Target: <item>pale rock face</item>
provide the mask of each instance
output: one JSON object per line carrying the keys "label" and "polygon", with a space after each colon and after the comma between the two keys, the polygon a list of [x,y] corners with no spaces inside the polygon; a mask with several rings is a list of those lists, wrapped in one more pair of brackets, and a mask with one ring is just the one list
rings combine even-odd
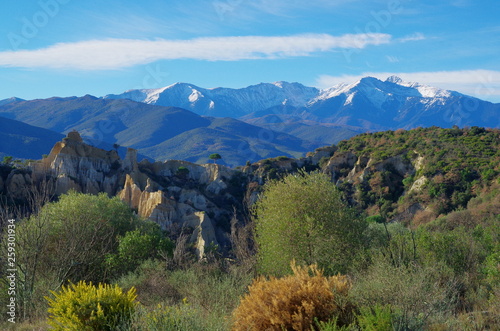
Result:
{"label": "pale rock face", "polygon": [[414,166],[416,170],[420,170],[424,167],[423,166],[424,157],[419,155],[414,162]]}
{"label": "pale rock face", "polygon": [[211,182],[207,187],[207,191],[211,192],[214,194],[220,194],[221,191],[227,188],[227,186],[224,181],[220,180],[222,179],[218,179],[216,180]]}
{"label": "pale rock face", "polygon": [[350,167],[354,166],[354,165],[358,158],[357,157],[354,153],[350,152],[344,152],[346,153],[342,153],[334,155],[330,160],[327,165],[327,168],[334,168],[338,167],[343,164],[346,164],[350,166]]}
{"label": "pale rock face", "polygon": [[368,164],[369,164],[371,160],[369,158],[365,157],[359,157],[354,166],[347,176],[347,180],[351,182],[355,182],[358,178],[359,181],[364,181],[364,178],[371,172],[368,168]]}
{"label": "pale rock face", "polygon": [[158,205],[164,204],[165,200],[164,196],[162,191],[157,191],[153,192],[149,191],[142,191],[138,185],[137,186],[131,176],[127,174],[125,183],[124,187],[118,194],[121,200],[125,202],[132,208],[138,210],[138,215],[145,218],[149,218]]}
{"label": "pale rock face", "polygon": [[417,179],[416,179],[409,190],[409,192],[416,191],[418,192],[421,191],[423,186],[428,182],[428,178],[424,176],[422,176]]}
{"label": "pale rock face", "polygon": [[140,204],[141,195],[142,191],[140,189],[134,182],[132,178],[127,173],[124,188],[120,191],[118,195],[121,200],[127,203],[130,207],[134,209],[138,209]]}
{"label": "pale rock face", "polygon": [[82,189],[80,185],[70,178],[65,176],[61,176],[56,179],[55,188],[55,194],[58,195],[66,193],[70,190],[74,190],[78,192],[82,192]]}
{"label": "pale rock face", "polygon": [[187,178],[203,185],[207,185],[206,190],[214,194],[218,194],[227,188],[226,180],[231,178],[235,174],[235,170],[216,164],[208,164],[200,165],[185,161],[173,160],[168,160],[164,162],[157,162],[147,165],[153,172],[159,176],[167,177],[171,177],[175,175],[180,166],[188,169]]}
{"label": "pale rock face", "polygon": [[195,212],[195,213],[186,218],[185,224],[195,229],[190,239],[190,242],[195,244],[197,254],[199,259],[202,259],[204,256],[206,247],[210,245],[218,245],[216,237],[214,228],[210,219],[205,212]]}
{"label": "pale rock face", "polygon": [[[213,224],[204,211],[214,207],[202,194],[195,190],[187,190],[176,187],[171,187],[167,188],[167,197],[162,190],[155,191],[141,190],[139,186],[135,184],[133,178],[127,174],[124,188],[118,194],[121,200],[125,202],[132,208],[137,209],[138,214],[142,217],[147,218],[157,223],[164,229],[169,229],[174,223],[182,227],[186,226],[194,228],[194,232],[190,240],[196,247],[197,253],[200,259],[204,256],[204,245],[218,245]],[[178,195],[179,199],[177,201],[173,195]],[[150,183],[147,187],[151,188],[154,184]]]}
{"label": "pale rock face", "polygon": [[375,171],[383,171],[390,165],[400,176],[413,175],[416,171],[413,163],[405,161],[402,155],[393,156],[382,161],[374,161],[374,159],[364,157],[356,158],[353,153],[348,152],[337,156],[334,155],[327,165],[327,171],[331,171],[333,176],[335,170],[342,164],[352,167],[349,173],[346,177],[347,182],[355,183],[364,182],[366,177]]}
{"label": "pale rock face", "polygon": [[415,168],[413,164],[408,162],[404,162],[403,159],[402,155],[396,155],[398,156],[391,157],[387,159],[376,164],[372,164],[373,161],[371,159],[367,166],[374,166],[374,167],[377,171],[381,171],[385,169],[385,167],[389,164],[393,166],[394,168],[399,174],[403,176],[406,174],[411,174],[415,173]]}
{"label": "pale rock face", "polygon": [[340,153],[333,155],[331,159],[328,162],[324,170],[326,173],[331,175],[332,177],[332,181],[335,181],[335,172],[339,170],[341,165],[348,165],[348,167],[354,167],[355,163],[356,163],[358,158],[357,157],[354,153],[350,152],[346,152],[344,153]]}
{"label": "pale rock face", "polygon": [[315,152],[306,154],[308,159],[309,159],[312,164],[318,164],[320,160],[324,157],[331,157],[336,150],[337,150],[337,146],[329,146],[327,147],[320,148],[315,151]]}
{"label": "pale rock face", "polygon": [[224,178],[231,178],[235,171],[217,164],[209,164],[199,165],[186,161],[172,160],[168,160],[164,162],[156,162],[153,164],[148,165],[154,173],[160,176],[170,177],[175,175],[179,167],[186,167],[189,171],[187,177],[202,184],[207,185],[216,180]]}
{"label": "pale rock face", "polygon": [[96,194],[100,192],[105,192],[113,196],[116,192],[117,185],[121,180],[116,175],[109,178],[109,174],[113,168],[120,168],[120,158],[115,151],[107,151],[84,144],[78,132],[70,132],[66,138],[61,142],[56,143],[48,157],[42,160],[39,164],[35,164],[33,170],[36,176],[39,174],[48,173],[55,179],[56,194],[60,194],[65,193],[71,189],[86,193]]}
{"label": "pale rock face", "polygon": [[140,216],[149,218],[158,205],[164,204],[165,199],[162,191],[151,192],[143,191],[141,194],[138,208]]}
{"label": "pale rock face", "polygon": [[122,163],[122,170],[130,172],[134,171],[138,171],[137,154],[137,150],[130,148],[128,148],[126,154],[126,155]]}
{"label": "pale rock face", "polygon": [[207,210],[207,202],[206,197],[194,190],[182,190],[180,195],[179,202],[184,203],[185,203],[192,206],[196,209],[204,211],[205,210]]}

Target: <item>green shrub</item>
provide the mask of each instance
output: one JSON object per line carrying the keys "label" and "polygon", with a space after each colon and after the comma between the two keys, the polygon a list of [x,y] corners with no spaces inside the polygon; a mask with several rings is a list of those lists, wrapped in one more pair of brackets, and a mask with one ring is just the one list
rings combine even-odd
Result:
{"label": "green shrub", "polygon": [[295,266],[295,261],[290,266],[295,274],[279,278],[271,277],[267,279],[263,277],[257,278],[249,288],[249,293],[242,298],[240,304],[233,313],[234,319],[233,330],[304,330],[309,329],[316,323],[336,318],[338,326],[350,324],[353,306],[346,300],[351,285],[346,276],[335,276],[325,277],[315,264],[308,267]]}
{"label": "green shrub", "polygon": [[500,252],[494,252],[487,257],[483,266],[483,272],[486,276],[487,281],[491,284],[500,284]]}
{"label": "green shrub", "polygon": [[359,325],[362,330],[367,331],[389,331],[393,330],[392,318],[391,305],[384,305],[376,304],[375,306],[369,307],[360,307],[360,314],[356,316]]}
{"label": "green shrub", "polygon": [[203,330],[204,330],[205,326],[198,310],[191,308],[185,299],[182,305],[170,306],[162,304],[158,304],[155,308],[147,310],[143,308],[139,311],[133,324],[134,329],[153,331]]}
{"label": "green shrub", "polygon": [[[109,198],[106,193],[94,195],[71,192],[60,196],[58,201],[47,203],[28,218],[19,220],[16,224],[16,254],[15,267],[18,271],[18,287],[16,292],[18,307],[17,313],[25,319],[35,318],[42,312],[45,316],[47,302],[44,298],[48,289],[57,289],[68,281],[76,283],[82,280],[97,282],[109,282],[105,261],[106,255],[116,252],[118,242],[116,238],[136,228],[143,223],[118,197]],[[32,196],[50,196],[45,188]],[[7,304],[4,296],[0,295],[0,305]],[[5,284],[0,278],[0,293]],[[6,244],[0,248],[5,252]]]}
{"label": "green shrub", "polygon": [[380,215],[372,215],[374,216],[369,216],[366,218],[366,222],[369,223],[378,223],[382,224],[386,222],[386,219]]}
{"label": "green shrub", "polygon": [[[346,325],[340,326],[337,323],[337,318],[333,318],[333,319],[326,321],[316,321],[316,327],[318,331],[358,331],[358,329],[355,324]],[[316,329],[311,329],[314,330]]]}
{"label": "green shrub", "polygon": [[53,298],[46,297],[50,307],[48,311],[50,315],[47,322],[56,330],[76,330],[80,331],[103,330],[116,330],[120,328],[126,328],[130,323],[132,315],[136,307],[136,300],[135,288],[131,288],[128,292],[124,293],[120,287],[101,283],[96,287],[90,282],[79,281],[81,282],[67,286],[63,286],[59,293],[52,291]]}
{"label": "green shrub", "polygon": [[154,307],[160,303],[169,305],[173,305],[179,303],[183,297],[178,290],[170,280],[169,272],[166,270],[164,262],[157,260],[146,260],[135,270],[121,277],[117,280],[117,284],[124,289],[135,288],[137,292],[137,300],[143,305],[149,307]]}
{"label": "green shrub", "polygon": [[352,266],[352,260],[357,256],[364,246],[364,242],[362,234],[367,225],[357,214],[355,210],[347,206],[335,184],[331,182],[329,177],[317,171],[309,173],[301,171],[296,174],[289,174],[281,180],[271,181],[265,184],[259,200],[255,205],[255,237],[258,249],[258,271],[262,274],[280,276],[290,273],[290,260],[295,259],[299,264],[306,265],[317,264],[329,274],[344,273]]}
{"label": "green shrub", "polygon": [[124,236],[117,236],[118,246],[116,253],[106,254],[106,265],[109,269],[111,275],[118,276],[134,270],[145,261],[149,259],[158,259],[163,256],[172,256],[175,244],[163,234],[158,224],[150,221],[144,221],[138,229],[126,232]]}
{"label": "green shrub", "polygon": [[[395,330],[423,330],[430,316],[445,316],[452,313],[457,307],[458,285],[450,270],[438,263],[428,267],[421,267],[414,263],[406,264],[394,264],[393,259],[386,254],[379,254],[375,252],[372,258],[372,264],[366,269],[354,275],[354,285],[350,293],[350,297],[357,306],[373,307],[390,305],[392,310],[391,320]],[[373,314],[382,317],[385,313],[381,311]]]}

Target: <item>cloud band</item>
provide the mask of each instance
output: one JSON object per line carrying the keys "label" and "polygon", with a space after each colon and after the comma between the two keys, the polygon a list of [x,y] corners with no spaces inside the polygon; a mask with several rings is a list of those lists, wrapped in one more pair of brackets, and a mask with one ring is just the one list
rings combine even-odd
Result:
{"label": "cloud band", "polygon": [[311,34],[288,36],[251,36],[199,38],[188,40],[146,40],[124,39],[93,40],[73,43],[60,43],[43,49],[0,52],[0,66],[9,67],[74,69],[85,70],[111,70],[149,63],[160,60],[189,59],[216,61],[231,61],[251,59],[268,59],[301,56],[307,56],[316,52],[324,52],[336,49],[360,49],[370,45],[388,44],[392,38],[389,34],[375,33],[366,34],[348,34],[340,36],[334,36],[326,34]]}

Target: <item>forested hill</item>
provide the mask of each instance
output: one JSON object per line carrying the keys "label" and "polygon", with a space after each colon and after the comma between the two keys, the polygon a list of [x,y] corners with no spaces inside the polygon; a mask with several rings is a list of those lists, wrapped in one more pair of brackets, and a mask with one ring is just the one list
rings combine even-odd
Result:
{"label": "forested hill", "polygon": [[[475,127],[461,129],[457,127],[446,129],[433,127],[360,134],[329,148],[329,152],[318,161],[317,167],[331,175],[332,179],[352,203],[369,215],[378,215],[388,220],[401,220],[426,223],[441,215],[467,208],[471,198],[490,191],[494,193],[499,184],[500,162],[500,130]],[[294,165],[294,160],[275,159],[261,161],[259,165],[260,171],[266,171],[272,177],[277,177],[286,170],[284,164]],[[324,148],[316,150],[315,154],[324,153]]]}

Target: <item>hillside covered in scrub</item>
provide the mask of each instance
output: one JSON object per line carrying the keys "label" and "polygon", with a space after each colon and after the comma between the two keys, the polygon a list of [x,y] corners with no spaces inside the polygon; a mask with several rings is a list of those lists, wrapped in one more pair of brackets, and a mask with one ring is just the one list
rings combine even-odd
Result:
{"label": "hillside covered in scrub", "polygon": [[[83,281],[117,285],[127,291],[135,287],[139,304],[127,323],[134,330],[217,330],[246,325],[271,325],[276,329],[302,330],[310,325],[321,331],[343,326],[349,330],[370,330],[370,325],[387,325],[383,330],[462,329],[488,327],[498,322],[500,285],[500,130],[475,127],[446,129],[433,127],[362,134],[334,145],[319,148],[302,158],[276,157],[234,168],[214,164],[199,165],[184,161],[151,162],[137,159],[137,151],[129,149],[125,158],[121,159],[116,150],[107,151],[85,144],[77,132],[70,132],[43,160],[22,164],[6,157],[0,168],[1,219],[5,245],[9,219],[16,219],[18,285],[17,308],[28,328],[38,324],[45,331],[48,304],[44,297],[66,285]],[[342,296],[331,295],[296,306],[297,299],[283,283],[306,289],[300,302],[317,297],[317,292],[334,293],[341,279]],[[273,320],[283,324],[273,325],[260,311],[264,307],[273,313]],[[8,282],[3,282],[1,301],[6,303]],[[266,302],[272,292],[283,301]],[[52,320],[65,320],[63,315],[51,316]],[[349,277],[331,278],[339,273]],[[312,274],[300,269],[309,266]]]}
{"label": "hillside covered in scrub", "polygon": [[[307,155],[313,158],[313,162],[305,165],[308,170],[318,169],[329,175],[351,204],[371,216],[380,215],[388,221],[399,221],[419,223],[425,223],[454,211],[466,209],[471,198],[489,192],[495,192],[500,172],[500,130],[475,127],[463,129],[456,128],[446,129],[434,127],[361,134],[332,146],[318,149]],[[276,179],[284,174],[300,167],[300,162],[287,158],[266,159],[243,169],[247,173]]]}
{"label": "hillside covered in scrub", "polygon": [[470,199],[497,182],[500,171],[500,131],[474,127],[467,129],[441,129],[436,127],[427,129],[420,128],[408,131],[401,130],[361,135],[339,144],[337,153],[357,157],[353,167],[348,163],[349,174],[345,175],[346,164],[332,167],[332,158],[325,167],[341,180],[346,192],[358,202],[362,208],[368,208],[368,214],[379,213],[387,217],[396,216],[400,219],[411,220],[412,218],[403,214],[415,215],[414,222],[429,220],[452,211],[466,208]]}

